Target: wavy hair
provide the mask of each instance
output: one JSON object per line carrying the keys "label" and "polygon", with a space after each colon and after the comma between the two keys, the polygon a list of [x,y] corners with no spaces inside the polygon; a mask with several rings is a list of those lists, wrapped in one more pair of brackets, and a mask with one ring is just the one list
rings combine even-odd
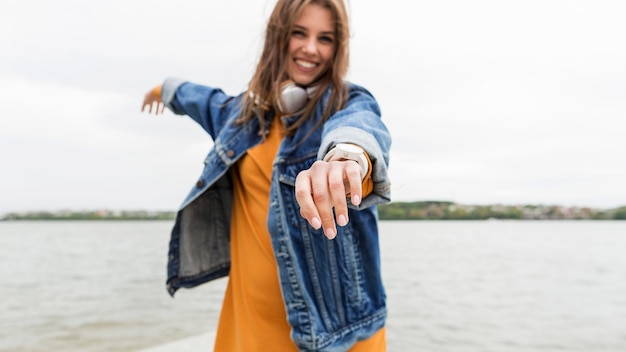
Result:
{"label": "wavy hair", "polygon": [[347,11],[343,0],[278,0],[268,21],[265,33],[265,39],[262,53],[253,76],[249,84],[247,93],[244,97],[242,114],[238,120],[239,123],[245,123],[255,118],[259,118],[261,135],[265,128],[265,112],[276,108],[281,92],[282,84],[289,79],[287,71],[287,62],[290,38],[295,22],[300,16],[304,8],[310,4],[316,4],[330,10],[334,20],[335,34],[335,43],[334,54],[329,68],[317,80],[315,84],[319,86],[312,95],[304,109],[301,118],[287,128],[287,133],[292,133],[307,119],[311,116],[316,104],[330,85],[332,89],[328,103],[325,107],[320,124],[327,119],[335,112],[342,108],[347,98],[347,91],[344,84],[344,79],[347,73],[349,64],[349,39],[350,35]]}

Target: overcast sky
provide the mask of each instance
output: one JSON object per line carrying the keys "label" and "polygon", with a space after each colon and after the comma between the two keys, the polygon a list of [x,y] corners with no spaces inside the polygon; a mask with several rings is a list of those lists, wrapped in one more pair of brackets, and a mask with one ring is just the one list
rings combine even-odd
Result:
{"label": "overcast sky", "polygon": [[[626,2],[621,0],[461,1],[352,0],[350,6],[352,28],[350,80],[366,87],[377,97],[393,139],[391,158],[392,197],[394,201],[448,200],[466,204],[556,204],[568,206],[616,207],[626,204],[626,44]],[[212,143],[204,131],[188,118],[167,114],[157,117],[139,112],[144,93],[170,75],[221,88],[233,95],[245,89],[260,51],[265,21],[275,0],[184,1],[83,1],[3,0],[0,4],[0,213],[25,210],[50,210],[131,209],[176,210],[201,173],[204,157]]]}

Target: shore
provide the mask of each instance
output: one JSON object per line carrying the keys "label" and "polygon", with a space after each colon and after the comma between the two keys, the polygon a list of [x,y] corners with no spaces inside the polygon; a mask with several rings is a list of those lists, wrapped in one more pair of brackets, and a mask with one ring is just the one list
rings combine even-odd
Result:
{"label": "shore", "polygon": [[[533,220],[626,220],[626,206],[615,208],[594,208],[582,206],[534,205],[508,205],[504,204],[476,205],[459,204],[447,201],[419,201],[415,202],[394,202],[378,206],[380,220],[475,220],[498,219]],[[33,220],[161,220],[174,221],[176,212],[168,211],[115,211],[102,209],[78,211],[69,210],[55,211],[24,211],[4,214],[0,213],[0,221]]]}
{"label": "shore", "polygon": [[165,344],[151,347],[137,351],[138,352],[212,352],[215,336],[215,332],[211,332],[178,340]]}

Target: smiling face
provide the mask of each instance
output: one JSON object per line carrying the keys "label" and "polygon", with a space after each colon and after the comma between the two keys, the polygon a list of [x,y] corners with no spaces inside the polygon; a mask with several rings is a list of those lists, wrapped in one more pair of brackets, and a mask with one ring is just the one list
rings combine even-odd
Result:
{"label": "smiling face", "polygon": [[314,3],[306,6],[303,10],[299,18],[295,21],[289,40],[289,48],[287,66],[287,72],[290,78],[297,84],[303,86],[307,86],[314,82],[326,72],[330,66],[334,55],[336,44],[334,20],[330,10]]}

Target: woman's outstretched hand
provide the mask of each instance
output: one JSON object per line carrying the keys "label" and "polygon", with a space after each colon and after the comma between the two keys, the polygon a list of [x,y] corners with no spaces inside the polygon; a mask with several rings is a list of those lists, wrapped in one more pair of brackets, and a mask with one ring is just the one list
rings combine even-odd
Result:
{"label": "woman's outstretched hand", "polygon": [[164,112],[165,106],[161,99],[161,84],[152,89],[145,95],[141,110],[142,112],[147,109],[148,113],[153,113],[153,107],[154,109],[154,114],[157,115]]}
{"label": "woman's outstretched hand", "polygon": [[[346,195],[350,195],[350,201],[355,205],[360,205],[362,198],[362,170],[358,163],[352,160],[329,161],[317,161],[307,170],[300,172],[297,176],[295,184],[296,199],[300,207],[301,216],[305,218],[312,227],[316,229],[323,228],[324,233],[327,238],[332,239],[337,235],[336,225],[345,226],[349,221]],[[336,214],[333,217],[333,206]]]}

